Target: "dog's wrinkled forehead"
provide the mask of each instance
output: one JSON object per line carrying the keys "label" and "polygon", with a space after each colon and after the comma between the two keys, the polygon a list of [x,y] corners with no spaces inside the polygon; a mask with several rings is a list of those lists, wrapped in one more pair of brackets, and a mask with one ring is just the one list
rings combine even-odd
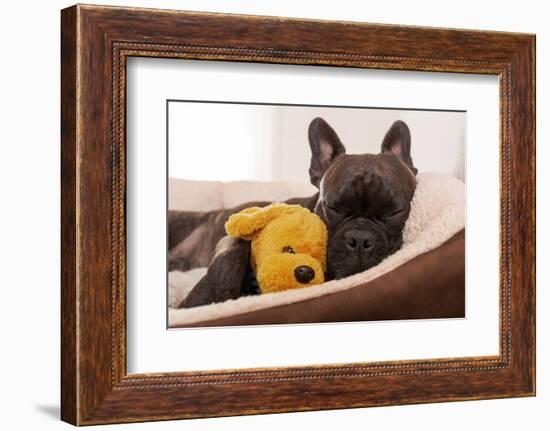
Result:
{"label": "dog's wrinkled forehead", "polygon": [[361,155],[343,155],[337,158],[324,174],[320,184],[320,198],[331,206],[352,209],[358,206],[369,204],[383,204],[387,201],[395,200],[410,201],[414,192],[416,184],[415,176],[408,166],[395,157],[385,154],[365,154]]}

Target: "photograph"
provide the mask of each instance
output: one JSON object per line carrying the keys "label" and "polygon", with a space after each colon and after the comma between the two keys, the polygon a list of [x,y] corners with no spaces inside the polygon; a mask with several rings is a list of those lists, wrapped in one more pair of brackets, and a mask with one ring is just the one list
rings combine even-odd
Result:
{"label": "photograph", "polygon": [[[168,327],[279,324],[465,317],[465,164],[467,112],[461,110],[399,109],[358,106],[334,106],[175,100],[166,100],[168,211],[167,215]],[[432,303],[442,289],[444,300]],[[434,280],[433,273],[444,273]]]}
{"label": "photograph", "polygon": [[302,431],[475,431],[486,425],[498,431],[550,430],[550,264],[550,181],[550,71],[550,28],[546,2],[399,0],[391,2],[264,0],[106,0],[99,4],[35,0],[3,2],[1,87],[2,281],[1,430],[59,431],[94,426],[93,431]]}
{"label": "photograph", "polygon": [[[413,26],[392,8],[383,24],[376,23],[375,16],[320,16],[167,9],[76,4],[60,11],[60,36],[55,41],[60,57],[60,148],[57,153],[60,197],[60,295],[48,309],[61,311],[60,343],[52,343],[61,359],[60,418],[69,424],[86,425],[157,421],[280,413],[437,403],[535,396],[536,391],[535,248],[536,207],[535,164],[536,37],[526,26],[517,33],[497,24],[492,30],[472,19],[454,28],[440,18]],[[36,223],[38,194],[32,189],[25,197],[32,205],[24,231]],[[16,179],[31,172],[43,160],[28,152]],[[25,118],[41,119],[29,104]]]}

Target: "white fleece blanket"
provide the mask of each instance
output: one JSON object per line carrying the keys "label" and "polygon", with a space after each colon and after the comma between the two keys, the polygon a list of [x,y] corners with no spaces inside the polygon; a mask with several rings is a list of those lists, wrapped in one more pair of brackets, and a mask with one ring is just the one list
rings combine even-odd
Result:
{"label": "white fleece blanket", "polygon": [[[169,327],[183,327],[190,324],[229,316],[310,299],[333,292],[344,290],[379,277],[419,255],[438,247],[465,226],[465,186],[463,182],[451,176],[431,173],[417,175],[417,186],[411,206],[411,212],[404,229],[404,243],[400,250],[387,258],[378,265],[365,271],[343,279],[331,281],[316,286],[275,293],[244,297],[234,300],[187,309],[179,309],[169,308]],[[170,272],[169,277],[169,305],[181,302],[193,286],[207,272],[204,267],[185,272]]]}

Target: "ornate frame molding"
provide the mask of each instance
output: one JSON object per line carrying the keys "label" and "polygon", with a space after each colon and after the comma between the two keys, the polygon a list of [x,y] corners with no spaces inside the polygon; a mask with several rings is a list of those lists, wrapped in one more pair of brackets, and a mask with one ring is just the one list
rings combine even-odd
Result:
{"label": "ornate frame molding", "polygon": [[[535,248],[534,35],[345,23],[78,5],[62,11],[62,394],[62,419],[74,424],[88,424],[397,404],[533,395],[535,376],[535,327],[534,258]],[[493,357],[446,358],[431,360],[237,370],[126,375],[125,196],[126,59],[131,56],[342,66],[349,67],[493,74],[500,76],[501,132],[501,302],[500,355]],[[242,395],[260,389],[267,395],[263,402]],[[308,34],[338,34],[334,39],[308,40]],[[206,25],[219,30],[207,33],[199,29]],[[258,36],[257,27],[269,29]],[[307,400],[299,395],[308,390]]]}

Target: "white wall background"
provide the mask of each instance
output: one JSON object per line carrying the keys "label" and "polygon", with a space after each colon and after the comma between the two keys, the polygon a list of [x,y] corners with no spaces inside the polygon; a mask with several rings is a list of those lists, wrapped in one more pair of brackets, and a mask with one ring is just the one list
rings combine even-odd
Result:
{"label": "white wall background", "polygon": [[[3,5],[0,26],[3,53],[0,84],[2,119],[0,130],[3,153],[0,159],[2,203],[0,230],[1,246],[1,284],[4,294],[1,314],[2,342],[0,394],[3,406],[0,424],[3,429],[72,429],[57,420],[59,404],[59,46],[59,9],[72,3],[65,1],[49,1],[9,2]],[[549,319],[550,300],[545,288],[550,281],[550,271],[542,264],[550,258],[550,230],[544,220],[550,219],[550,171],[543,167],[550,162],[549,137],[550,127],[545,119],[550,117],[549,65],[550,31],[545,3],[533,0],[520,2],[464,0],[458,3],[397,0],[391,3],[344,0],[337,2],[318,2],[290,0],[247,1],[243,0],[148,0],[114,1],[104,0],[100,3],[197,10],[433,26],[531,32],[537,32],[538,200],[538,280],[537,307],[538,397],[530,398],[289,414],[101,427],[96,429],[136,429],[241,430],[307,428],[323,430],[346,429],[472,430],[484,427],[501,430],[533,429],[545,430],[550,422]]]}
{"label": "white wall background", "polygon": [[[382,140],[393,122],[397,120],[405,120],[411,132],[413,162],[420,172],[437,172],[451,175],[464,180],[465,170],[465,130],[467,113],[460,112],[341,108],[327,107],[279,106],[209,103],[169,102],[169,175],[176,178],[223,181],[240,180],[299,180],[309,182],[308,172],[311,155],[308,139],[308,126],[315,117],[323,117],[335,130],[345,147],[348,154],[379,153]],[[205,169],[204,160],[208,160],[209,169]]]}
{"label": "white wall background", "polygon": [[[330,108],[315,108],[312,113],[305,110],[284,110],[281,114],[282,134],[280,142],[284,149],[284,154],[295,154],[295,157],[287,157],[280,166],[279,176],[293,178],[299,175],[307,175],[310,157],[310,151],[307,139],[307,132],[310,121],[316,116],[324,118],[333,128],[346,148],[347,154],[379,153],[383,138],[394,121],[401,120],[406,121],[411,133],[411,154],[416,167],[421,172],[437,172],[452,175],[464,181],[465,165],[465,131],[467,114],[462,112],[446,112],[402,110],[356,109],[345,110]],[[422,107],[421,102],[418,107]]]}

